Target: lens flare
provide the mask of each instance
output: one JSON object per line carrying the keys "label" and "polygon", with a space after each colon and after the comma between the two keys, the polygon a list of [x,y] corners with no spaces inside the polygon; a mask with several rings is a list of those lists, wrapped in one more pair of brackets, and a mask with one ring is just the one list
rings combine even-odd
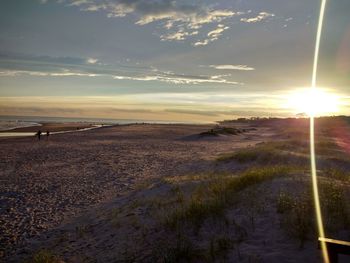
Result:
{"label": "lens flare", "polygon": [[303,113],[309,116],[321,116],[333,114],[339,112],[340,106],[340,97],[334,93],[328,92],[319,88],[315,89],[305,88],[307,89],[298,89],[291,92],[288,96],[286,106],[297,113]]}
{"label": "lens flare", "polygon": [[[316,162],[314,138],[314,116],[310,114],[310,151],[311,169],[311,173],[313,190],[315,207],[319,236],[323,238],[325,237],[322,216],[320,205],[317,180]],[[321,5],[318,24],[315,48],[313,67],[311,85],[311,91],[315,92],[316,89],[317,71],[319,52],[320,42],[322,30],[324,16],[326,3],[326,0],[321,0]],[[325,242],[321,240],[321,246],[324,262],[329,263],[329,258],[327,248]]]}

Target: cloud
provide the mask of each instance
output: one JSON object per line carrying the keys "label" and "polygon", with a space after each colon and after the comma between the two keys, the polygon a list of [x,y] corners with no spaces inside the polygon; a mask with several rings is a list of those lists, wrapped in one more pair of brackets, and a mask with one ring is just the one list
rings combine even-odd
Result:
{"label": "cloud", "polygon": [[216,117],[220,115],[216,111],[202,110],[184,109],[167,109],[163,110],[166,112],[175,113],[185,114],[194,115],[211,116],[212,116]]}
{"label": "cloud", "polygon": [[0,62],[5,61],[6,63],[4,64],[8,65],[10,60],[11,62],[12,63],[17,62],[20,64],[26,64],[31,63],[35,64],[56,65],[85,65],[87,61],[90,58],[72,57],[64,56],[60,57],[50,56],[39,56],[17,53],[13,53],[9,52],[9,53],[0,52]]}
{"label": "cloud", "polygon": [[83,77],[94,77],[101,76],[103,75],[91,73],[77,72],[70,71],[68,70],[64,70],[60,72],[48,72],[34,71],[14,70],[3,70],[5,71],[0,71],[0,77],[14,77],[24,75],[34,76],[45,77],[45,76],[58,77],[78,76]]}
{"label": "cloud", "polygon": [[194,44],[193,42],[193,46],[204,46],[208,44],[210,40],[209,39],[205,39],[205,40],[195,42]]}
{"label": "cloud", "polygon": [[194,76],[180,75],[165,73],[159,73],[151,75],[143,74],[145,75],[128,76],[130,75],[115,75],[113,76],[109,74],[100,74],[84,72],[72,71],[66,70],[55,72],[29,71],[21,70],[0,70],[0,77],[13,77],[22,76],[49,77],[108,77],[113,77],[113,79],[120,80],[148,81],[157,81],[170,83],[175,84],[190,84],[211,83],[232,84],[236,85],[243,84],[225,79],[225,75],[203,76]]}
{"label": "cloud", "polygon": [[90,4],[94,3],[90,0],[74,0],[68,5],[71,6],[80,6],[86,4]]}
{"label": "cloud", "polygon": [[98,62],[98,59],[92,58],[88,58],[86,62],[89,64],[94,64]]}
{"label": "cloud", "polygon": [[259,22],[266,19],[270,17],[274,17],[275,15],[271,13],[264,12],[260,12],[256,17],[246,18],[241,18],[240,21],[248,23],[254,23]]}
{"label": "cloud", "polygon": [[107,0],[102,3],[96,0],[72,0],[70,5],[81,6],[83,11],[98,11],[102,10],[106,12],[108,17],[123,17],[133,13],[138,14],[138,19],[135,23],[139,25],[145,25],[153,22],[162,20],[167,22],[166,28],[172,28],[177,23],[183,23],[192,28],[199,28],[204,24],[221,21],[236,14],[237,13],[227,9],[214,9],[200,5],[182,4],[175,1],[163,0],[158,1],[146,0]]}
{"label": "cloud", "polygon": [[160,36],[161,40],[166,41],[166,40],[169,41],[176,40],[181,41],[179,40],[184,40],[189,36],[197,35],[198,33],[198,31],[189,32],[185,32],[183,31],[185,30],[181,29],[179,31],[165,35],[162,35]]}
{"label": "cloud", "polygon": [[229,27],[222,24],[218,24],[220,25],[217,25],[217,28],[207,33],[207,39],[197,41],[192,44],[194,46],[204,46],[214,41],[219,39],[219,38],[225,30],[229,29]]}
{"label": "cloud", "polygon": [[[195,115],[208,116],[215,117],[226,116],[230,116],[234,117],[238,116],[242,117],[263,116],[274,116],[276,110],[273,112],[269,111],[269,109],[260,107],[256,107],[249,110],[238,110],[240,109],[235,110],[229,109],[229,108],[221,110],[205,110],[183,109],[166,109],[163,111],[167,112],[183,114]],[[281,116],[286,116],[287,114],[282,111],[281,111],[277,113]]]}
{"label": "cloud", "polygon": [[206,6],[202,4],[197,4],[179,3],[178,1],[164,0],[160,0],[156,1],[152,0],[106,0],[102,2],[97,0],[70,0],[69,6],[78,6],[83,11],[95,12],[100,11],[106,13],[107,17],[125,17],[129,15],[135,16],[136,20],[135,24],[142,26],[156,22],[160,22],[162,27],[167,31],[175,29],[174,32],[159,35],[161,39],[170,41],[175,40],[184,40],[188,37],[199,33],[197,31],[207,24],[219,23],[230,17],[243,14],[243,12],[237,12],[227,9],[220,9]]}
{"label": "cloud", "polygon": [[219,24],[217,28],[214,30],[211,31],[206,35],[211,38],[211,41],[215,40],[219,39],[218,38],[222,33],[224,31],[230,28],[227,26],[225,26],[221,24]]}
{"label": "cloud", "polygon": [[94,58],[78,58],[60,57],[38,56],[16,55],[16,54],[4,56],[0,55],[0,77],[15,77],[22,76],[45,77],[103,77],[118,80],[151,81],[157,81],[175,84],[192,84],[207,83],[226,84],[241,85],[242,83],[230,80],[227,75],[191,75],[181,74],[170,71],[164,71],[151,67],[124,65],[117,64],[113,65],[105,64]]}
{"label": "cloud", "polygon": [[147,81],[158,81],[170,83],[175,84],[190,84],[213,83],[217,83],[226,84],[241,85],[242,83],[237,82],[228,80],[224,78],[226,76],[225,75],[203,76],[192,76],[164,73],[158,74],[160,73],[152,75],[130,76],[122,76],[120,75],[114,76],[114,79],[123,80]]}
{"label": "cloud", "polygon": [[213,68],[223,70],[235,70],[246,71],[250,71],[255,70],[255,68],[247,66],[248,65],[209,65],[210,68]]}

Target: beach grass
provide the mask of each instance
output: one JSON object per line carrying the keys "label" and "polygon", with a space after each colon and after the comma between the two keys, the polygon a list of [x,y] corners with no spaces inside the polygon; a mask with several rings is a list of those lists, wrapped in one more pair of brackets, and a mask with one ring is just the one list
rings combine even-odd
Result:
{"label": "beach grass", "polygon": [[211,181],[197,187],[193,192],[187,202],[178,207],[166,217],[166,224],[172,228],[176,228],[180,224],[184,222],[189,222],[197,228],[209,217],[223,217],[226,206],[227,207],[234,202],[237,193],[247,188],[248,187],[276,177],[285,175],[291,171],[290,166],[267,166],[269,167],[256,168],[252,168],[245,171],[238,175],[225,176],[218,176]]}
{"label": "beach grass", "polygon": [[[308,163],[308,157],[296,151],[298,150],[298,147],[304,147],[304,145],[302,144],[296,148],[291,147],[295,143],[292,141],[283,141],[277,142],[262,143],[254,147],[251,147],[240,149],[232,153],[228,153],[218,156],[216,160],[219,162],[226,162],[235,161],[241,164],[255,162],[258,164],[264,164],[262,165],[271,164],[293,163],[295,164],[304,164]],[[293,151],[290,150],[293,149]]]}
{"label": "beach grass", "polygon": [[31,257],[31,258],[24,262],[27,263],[61,263],[62,261],[55,255],[51,251],[47,250],[41,250],[37,252]]}

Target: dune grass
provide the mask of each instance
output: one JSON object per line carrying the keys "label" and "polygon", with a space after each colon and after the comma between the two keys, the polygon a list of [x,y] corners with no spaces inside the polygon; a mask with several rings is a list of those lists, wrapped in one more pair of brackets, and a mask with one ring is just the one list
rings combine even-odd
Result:
{"label": "dune grass", "polygon": [[283,156],[275,150],[261,147],[256,147],[258,148],[248,148],[239,150],[233,153],[226,154],[222,155],[217,158],[217,161],[229,161],[234,160],[240,163],[246,163],[255,161],[264,162],[271,162],[272,160],[276,160],[277,157],[280,160]]}
{"label": "dune grass", "polygon": [[222,261],[226,261],[225,257],[228,251],[234,248],[235,244],[235,243],[231,238],[226,235],[227,236],[220,236],[211,238],[209,246],[208,255],[209,253],[208,258],[210,262],[216,262],[214,261],[222,257]]}
{"label": "dune grass", "polygon": [[[280,192],[276,201],[276,210],[280,215],[281,225],[285,230],[288,235],[299,240],[299,247],[302,248],[305,242],[309,237],[310,233],[314,230],[316,225],[314,213],[314,205],[311,190],[300,193],[297,196],[295,193],[287,192]],[[349,229],[349,209],[343,187],[339,183],[328,180],[324,180],[320,182],[320,199],[325,229],[328,234],[337,234],[337,231],[344,229]]]}
{"label": "dune grass", "polygon": [[281,225],[286,231],[288,235],[299,240],[299,248],[303,248],[304,244],[307,239],[312,227],[313,220],[313,205],[310,193],[303,193],[297,196],[293,196],[291,193],[281,192],[280,193],[277,198],[277,202],[276,207],[277,212],[284,215],[280,218],[281,222]]}
{"label": "dune grass", "polygon": [[282,141],[280,142],[276,142],[262,143],[254,147],[240,149],[232,153],[224,154],[215,159],[219,162],[224,162],[235,161],[241,164],[253,162],[264,165],[269,164],[295,163],[302,164],[306,164],[308,161],[308,157],[301,155],[295,154],[300,147],[304,147],[302,143],[298,146],[293,147],[292,145],[298,145],[292,141]]}
{"label": "dune grass", "polygon": [[335,167],[329,167],[331,168],[327,168],[322,171],[324,176],[328,178],[337,180],[345,182],[349,182],[350,180],[350,172],[344,169]]}
{"label": "dune grass", "polygon": [[337,182],[331,181],[327,181],[320,184],[322,206],[324,213],[325,223],[326,227],[331,231],[342,228],[346,228],[349,229],[350,220],[349,215],[349,211],[348,202],[342,185]]}
{"label": "dune grass", "polygon": [[[284,140],[272,142],[262,143],[259,144],[254,147],[240,149],[234,152],[220,155],[215,161],[224,162],[235,161],[242,164],[253,162],[260,164],[279,164],[284,163],[305,164],[309,164],[309,144],[308,140],[288,139],[290,140]],[[337,144],[333,140],[321,138],[318,138],[318,140],[315,144],[316,154],[323,156],[333,156],[339,158],[344,157],[344,153],[339,148]]]}
{"label": "dune grass", "polygon": [[226,127],[217,127],[201,133],[199,134],[202,136],[211,136],[228,135],[237,135],[247,131],[247,129],[242,129]]}
{"label": "dune grass", "polygon": [[199,253],[195,250],[193,245],[190,239],[186,238],[186,236],[182,234],[178,233],[175,238],[175,245],[165,244],[159,244],[155,251],[153,251],[153,260],[157,262],[175,263],[178,262],[191,262],[198,257],[199,257]]}
{"label": "dune grass", "polygon": [[237,193],[248,187],[279,176],[284,175],[291,171],[290,166],[269,166],[267,167],[253,168],[243,172],[239,175],[235,175],[219,177],[197,188],[192,194],[189,199],[180,206],[176,208],[174,212],[170,213],[166,218],[166,225],[172,228],[176,228],[179,224],[183,224],[185,222],[189,222],[197,228],[199,228],[206,219],[212,217],[223,217],[226,206],[227,207],[234,202]]}
{"label": "dune grass", "polygon": [[48,250],[41,250],[37,252],[31,257],[31,258],[24,262],[27,263],[59,263],[63,261],[59,259],[59,258],[50,251]]}

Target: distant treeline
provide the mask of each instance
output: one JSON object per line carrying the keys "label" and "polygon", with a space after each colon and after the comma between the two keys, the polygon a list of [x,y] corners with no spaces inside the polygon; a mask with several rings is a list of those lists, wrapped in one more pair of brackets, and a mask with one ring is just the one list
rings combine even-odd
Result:
{"label": "distant treeline", "polygon": [[[291,121],[306,122],[310,121],[308,117],[302,116],[304,117],[291,117],[287,118],[271,117],[257,117],[243,118],[239,118],[231,120],[226,120],[220,121],[217,123],[224,124],[235,123],[239,122],[240,123],[244,122],[249,123],[254,123],[258,124],[279,122],[289,122]],[[315,120],[320,123],[332,121],[339,121],[346,122],[350,124],[350,116],[340,115],[338,116],[328,116],[316,117]]]}

